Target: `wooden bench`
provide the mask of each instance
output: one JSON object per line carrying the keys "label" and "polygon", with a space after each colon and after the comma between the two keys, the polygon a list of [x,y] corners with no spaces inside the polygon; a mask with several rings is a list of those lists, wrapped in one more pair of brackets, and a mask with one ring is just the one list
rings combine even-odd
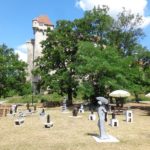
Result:
{"label": "wooden bench", "polygon": [[9,105],[4,104],[6,105],[2,104],[0,104],[0,117],[4,117],[8,115],[7,114],[9,111],[11,106]]}
{"label": "wooden bench", "polygon": [[0,117],[4,117],[8,115],[7,114],[9,110],[10,109],[4,108],[0,108]]}
{"label": "wooden bench", "polygon": [[116,114],[123,114],[124,111],[128,110],[128,107],[121,107],[113,106],[112,111]]}

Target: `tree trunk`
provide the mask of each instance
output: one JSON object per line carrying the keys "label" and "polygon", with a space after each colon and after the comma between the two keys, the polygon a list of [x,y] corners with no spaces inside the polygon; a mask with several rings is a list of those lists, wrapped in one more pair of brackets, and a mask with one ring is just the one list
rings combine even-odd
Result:
{"label": "tree trunk", "polygon": [[70,106],[73,104],[72,99],[72,89],[70,87],[68,90],[68,94],[67,105]]}

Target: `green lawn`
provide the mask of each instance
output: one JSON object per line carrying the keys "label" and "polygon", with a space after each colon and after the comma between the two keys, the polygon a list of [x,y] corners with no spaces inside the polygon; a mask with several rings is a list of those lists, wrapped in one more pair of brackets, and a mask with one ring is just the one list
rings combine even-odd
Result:
{"label": "green lawn", "polygon": [[[53,127],[49,129],[44,128],[43,123],[39,116],[39,112],[41,111],[41,108],[38,108],[38,112],[30,116],[25,117],[25,122],[23,125],[19,126],[14,125],[14,120],[17,118],[6,117],[0,118],[0,149],[3,150],[92,150],[105,150],[109,149],[114,150],[149,150],[150,146],[150,141],[149,143],[150,135],[150,104],[137,104],[131,103],[133,104],[125,104],[128,105],[134,106],[133,109],[134,119],[133,123],[127,123],[123,120],[126,118],[122,115],[117,115],[119,122],[119,127],[111,127],[107,121],[106,125],[106,129],[107,133],[114,136],[121,141],[118,143],[96,143],[92,136],[94,134],[100,134],[97,125],[97,121],[89,121],[88,118],[89,112],[87,111],[83,114],[78,114],[82,116],[81,118],[76,118],[68,117],[72,115],[71,111],[67,114],[62,113],[60,107],[52,108],[46,110],[46,113],[51,115],[51,119],[54,123]],[[22,106],[18,108],[22,111],[26,107]],[[110,119],[111,116],[109,114],[108,118]]]}

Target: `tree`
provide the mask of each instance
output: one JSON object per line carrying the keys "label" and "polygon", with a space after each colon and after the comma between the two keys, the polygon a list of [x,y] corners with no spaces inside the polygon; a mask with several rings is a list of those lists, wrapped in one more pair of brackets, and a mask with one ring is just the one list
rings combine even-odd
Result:
{"label": "tree", "polygon": [[85,96],[90,98],[91,100],[95,100],[95,97],[100,96],[104,96],[108,97],[109,92],[115,89],[119,89],[128,88],[128,84],[129,82],[126,78],[126,69],[128,72],[129,68],[129,62],[130,62],[129,58],[122,58],[122,57],[115,48],[107,47],[107,48],[103,50],[98,46],[95,47],[93,43],[89,42],[81,42],[79,45],[79,49],[77,53],[77,61],[76,68],[79,75],[82,81],[82,82],[81,86],[84,91],[83,92]]}
{"label": "tree", "polygon": [[123,11],[118,14],[118,18],[115,20],[114,21],[111,27],[111,31],[108,33],[108,37],[109,45],[117,48],[121,55],[126,56],[133,55],[136,49],[134,48],[137,47],[139,44],[139,39],[142,39],[144,36],[143,30],[140,27],[142,23],[142,18],[139,14],[135,15],[130,12],[131,11],[126,11],[124,8]]}
{"label": "tree", "polygon": [[[80,78],[80,89],[85,98],[89,99],[94,103],[96,102],[95,99],[97,96],[101,96],[108,97],[110,92],[117,89],[125,89],[129,91],[137,96],[142,93],[148,92],[150,84],[150,78],[149,80],[150,74],[150,67],[149,63],[148,54],[146,55],[148,59],[143,59],[146,61],[142,62],[142,66],[137,62],[133,56],[123,57],[120,54],[117,49],[112,47],[108,47],[103,50],[98,46],[96,46],[91,42],[80,42],[78,52],[77,51],[76,71]],[[147,66],[143,68],[143,63]]]}
{"label": "tree", "polygon": [[70,21],[61,20],[63,21],[58,21],[56,27],[53,31],[49,30],[47,34],[48,34],[48,36],[47,40],[43,42],[43,57],[38,60],[37,59],[37,64],[38,68],[36,72],[40,73],[41,77],[42,77],[42,81],[45,87],[49,86],[48,87],[52,90],[50,91],[55,91],[60,94],[63,95],[67,94],[68,98],[68,105],[72,105],[72,97],[76,95],[76,91],[77,83],[75,79],[74,64],[75,58],[75,54],[77,50],[77,39],[74,32],[73,27],[73,23]]}
{"label": "tree", "polygon": [[26,81],[26,66],[27,66],[25,62],[21,61],[18,60],[18,55],[15,54],[13,49],[9,48],[5,45],[0,45],[0,73],[0,97],[3,96],[5,97],[10,95],[10,93],[15,94],[20,94],[22,91],[22,89]]}
{"label": "tree", "polygon": [[[96,42],[94,41],[100,42],[99,44],[105,43],[106,42],[105,31],[109,28],[111,20],[111,18],[107,13],[107,7],[102,8],[104,9],[98,8],[99,9],[94,8],[93,12],[86,12],[84,18],[74,20],[73,22],[64,20],[58,21],[56,27],[53,31],[49,30],[47,34],[48,34],[48,36],[47,40],[43,42],[43,57],[37,60],[37,63],[38,69],[35,71],[41,75],[43,83],[45,87],[49,86],[50,87],[52,91],[56,91],[60,94],[62,95],[67,94],[68,96],[68,105],[72,104],[72,95],[76,96],[77,86],[79,81],[77,76],[75,72],[75,67],[74,65],[76,61],[76,53],[78,50],[78,42],[81,41],[91,41]],[[102,37],[103,41],[98,39],[100,36]]]}
{"label": "tree", "polygon": [[37,64],[38,68],[36,72],[41,74],[42,79],[42,83],[45,87],[49,86],[52,91],[56,91],[62,95],[67,94],[68,96],[69,104],[72,104],[72,94],[76,95],[78,85],[81,85],[85,96],[91,98],[89,99],[94,99],[95,97],[100,95],[107,96],[111,90],[120,88],[125,89],[133,89],[134,86],[136,89],[140,89],[140,84],[144,83],[142,79],[141,82],[136,82],[135,80],[140,78],[138,74],[143,75],[144,72],[139,69],[140,66],[134,65],[135,53],[140,53],[142,54],[144,50],[138,42],[139,38],[143,37],[143,32],[138,26],[141,21],[141,17],[138,15],[134,15],[124,10],[118,16],[117,21],[108,14],[109,9],[105,6],[101,7],[103,8],[98,7],[90,11],[86,11],[83,18],[77,19],[71,22],[71,21],[62,20],[57,22],[56,28],[52,31],[50,29],[47,33],[48,37],[43,43],[43,56],[37,60]]}
{"label": "tree", "polygon": [[108,34],[111,30],[111,27],[113,23],[114,19],[108,14],[109,8],[106,6],[101,7],[103,8],[97,7],[99,8],[94,8],[94,9],[90,11],[86,11],[83,18],[77,19],[74,21],[75,27],[76,35],[78,35],[78,39],[81,41],[89,41],[94,42],[94,43],[99,45],[102,50],[106,44],[107,46],[108,44]]}
{"label": "tree", "polygon": [[136,63],[139,68],[139,69],[142,73],[142,75],[139,80],[140,82],[140,84],[142,87],[141,91],[139,93],[142,91],[144,93],[148,93],[150,91],[149,86],[150,88],[150,51],[146,50],[144,51],[143,52],[138,54],[138,58],[137,63]]}

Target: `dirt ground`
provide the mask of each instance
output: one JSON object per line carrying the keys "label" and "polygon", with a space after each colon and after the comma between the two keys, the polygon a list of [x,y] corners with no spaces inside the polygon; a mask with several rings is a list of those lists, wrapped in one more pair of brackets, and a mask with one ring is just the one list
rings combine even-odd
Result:
{"label": "dirt ground", "polygon": [[[9,116],[0,118],[0,150],[111,150],[150,150],[150,103],[129,103],[125,106],[131,106],[131,110],[133,111],[133,123],[127,123],[123,114],[116,116],[119,121],[119,127],[112,127],[109,125],[109,121],[112,115],[108,115],[108,121],[105,125],[107,133],[117,138],[121,142],[117,143],[97,143],[92,136],[99,134],[97,123],[98,117],[97,117],[96,121],[91,121],[87,119],[90,113],[89,111],[85,111],[83,114],[79,114],[80,118],[74,118],[69,116],[72,116],[72,112],[66,113],[62,113],[60,107],[46,109],[46,113],[50,115],[51,119],[54,123],[54,126],[51,128],[44,128],[44,124],[45,120],[40,117],[39,114],[42,108],[38,108],[37,112],[25,117],[25,121],[22,125],[18,126],[14,124],[16,117]],[[25,107],[19,107],[19,111],[25,110]]]}

